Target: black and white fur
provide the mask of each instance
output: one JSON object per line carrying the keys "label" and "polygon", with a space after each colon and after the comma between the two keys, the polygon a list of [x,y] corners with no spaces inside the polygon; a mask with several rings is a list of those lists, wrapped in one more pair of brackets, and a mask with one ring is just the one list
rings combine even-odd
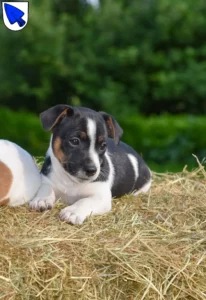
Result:
{"label": "black and white fur", "polygon": [[117,122],[109,115],[103,112],[97,112],[87,108],[79,107],[73,107],[65,105],[57,105],[42,113],[40,116],[44,130],[52,130],[52,134],[48,151],[41,171],[42,175],[42,185],[37,195],[29,204],[32,209],[43,211],[52,208],[56,199],[60,199],[69,205],[60,212],[60,218],[65,221],[74,224],[82,224],[86,217],[92,214],[102,214],[111,210],[112,197],[119,197],[125,194],[132,193],[138,194],[149,190],[151,183],[151,172],[139,154],[129,146],[119,140],[123,132]]}

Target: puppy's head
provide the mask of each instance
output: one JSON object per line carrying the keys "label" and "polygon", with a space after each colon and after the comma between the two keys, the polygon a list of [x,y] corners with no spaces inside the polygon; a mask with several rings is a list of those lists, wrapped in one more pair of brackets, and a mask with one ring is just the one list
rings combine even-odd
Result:
{"label": "puppy's head", "polygon": [[78,182],[89,181],[94,181],[99,175],[101,165],[103,161],[103,157],[107,148],[107,140],[108,136],[114,138],[115,144],[118,144],[120,138],[123,132],[119,125],[113,118],[113,117],[103,112],[96,112],[90,109],[81,107],[73,107],[65,105],[57,105],[52,107],[40,114],[40,117],[42,125],[45,130],[52,130],[52,138],[51,145],[53,153],[64,169],[71,176]]}

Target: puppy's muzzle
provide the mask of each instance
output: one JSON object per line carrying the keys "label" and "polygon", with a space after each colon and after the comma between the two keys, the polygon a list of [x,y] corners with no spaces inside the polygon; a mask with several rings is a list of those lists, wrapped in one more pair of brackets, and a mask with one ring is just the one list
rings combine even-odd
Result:
{"label": "puppy's muzzle", "polygon": [[88,164],[88,165],[84,167],[84,171],[86,175],[86,176],[90,177],[95,175],[97,171],[97,170],[96,166],[93,164]]}

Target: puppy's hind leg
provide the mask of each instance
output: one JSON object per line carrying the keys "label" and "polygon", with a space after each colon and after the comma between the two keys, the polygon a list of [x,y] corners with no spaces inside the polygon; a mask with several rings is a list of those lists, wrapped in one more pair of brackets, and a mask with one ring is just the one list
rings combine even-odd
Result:
{"label": "puppy's hind leg", "polygon": [[29,205],[30,209],[43,212],[43,211],[52,209],[53,205],[54,207],[55,199],[55,194],[53,189],[49,183],[45,182],[44,181],[44,177],[42,180],[42,183],[35,197],[30,201]]}
{"label": "puppy's hind leg", "polygon": [[137,179],[134,194],[135,196],[141,193],[147,193],[150,189],[152,182],[151,172],[149,168],[145,165],[144,164],[140,170],[140,175]]}
{"label": "puppy's hind leg", "polygon": [[139,190],[135,191],[134,192],[135,197],[136,196],[140,194],[141,193],[147,193],[149,190],[151,186],[152,182],[152,181],[150,178],[149,181],[142,186]]}

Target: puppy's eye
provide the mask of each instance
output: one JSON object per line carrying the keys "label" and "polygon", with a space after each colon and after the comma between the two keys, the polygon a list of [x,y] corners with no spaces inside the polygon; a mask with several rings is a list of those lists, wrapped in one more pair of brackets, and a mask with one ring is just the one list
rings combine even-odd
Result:
{"label": "puppy's eye", "polygon": [[103,142],[100,147],[100,150],[103,151],[105,150],[107,145],[106,142]]}
{"label": "puppy's eye", "polygon": [[80,144],[80,140],[77,138],[73,138],[69,140],[69,143],[73,146],[78,146]]}

